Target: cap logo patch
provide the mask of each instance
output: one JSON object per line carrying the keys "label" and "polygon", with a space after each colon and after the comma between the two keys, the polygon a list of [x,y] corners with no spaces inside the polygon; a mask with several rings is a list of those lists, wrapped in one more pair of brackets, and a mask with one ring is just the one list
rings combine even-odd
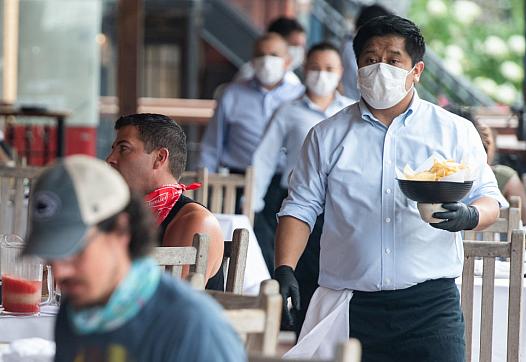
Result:
{"label": "cap logo patch", "polygon": [[46,191],[37,192],[34,196],[33,217],[39,219],[50,218],[56,215],[61,205],[60,200],[56,194],[51,192]]}

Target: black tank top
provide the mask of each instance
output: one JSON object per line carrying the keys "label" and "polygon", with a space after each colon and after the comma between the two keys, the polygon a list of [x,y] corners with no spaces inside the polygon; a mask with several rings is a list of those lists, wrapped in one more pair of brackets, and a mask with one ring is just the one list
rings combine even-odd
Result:
{"label": "black tank top", "polygon": [[[165,233],[168,226],[175,217],[180,210],[187,204],[192,203],[198,203],[187,196],[181,195],[179,199],[159,227],[159,245],[162,245]],[[208,281],[205,288],[211,290],[224,291],[224,278],[222,266],[217,273],[212,277]]]}

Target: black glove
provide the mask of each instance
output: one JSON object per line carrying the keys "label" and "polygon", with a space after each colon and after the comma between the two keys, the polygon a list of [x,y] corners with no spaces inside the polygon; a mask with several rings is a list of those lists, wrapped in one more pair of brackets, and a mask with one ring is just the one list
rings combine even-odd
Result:
{"label": "black glove", "polygon": [[283,299],[282,324],[286,326],[294,326],[294,319],[292,314],[287,305],[287,301],[288,297],[291,297],[292,304],[293,308],[299,311],[300,309],[300,301],[299,286],[293,270],[290,266],[282,265],[275,269],[274,275],[274,279],[278,280],[280,287],[280,293]]}
{"label": "black glove", "polygon": [[442,204],[442,207],[448,210],[443,212],[436,212],[431,215],[435,218],[447,220],[439,223],[431,223],[430,225],[436,228],[454,232],[465,230],[472,230],[479,224],[479,213],[476,207],[470,205],[468,206],[460,202],[454,202],[452,203],[446,203]]}

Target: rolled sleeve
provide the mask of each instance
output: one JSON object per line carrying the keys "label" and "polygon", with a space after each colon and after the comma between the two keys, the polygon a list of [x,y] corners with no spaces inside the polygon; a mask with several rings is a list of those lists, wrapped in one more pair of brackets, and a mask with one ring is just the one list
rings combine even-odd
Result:
{"label": "rolled sleeve", "polygon": [[278,218],[284,216],[292,216],[308,224],[312,233],[317,216],[323,212],[325,204],[325,200],[326,186],[327,182],[323,164],[323,151],[316,132],[316,128],[312,128],[303,145],[300,158],[292,174],[289,184],[288,196],[283,203],[280,212],[277,214]]}
{"label": "rolled sleeve", "polygon": [[470,192],[462,201],[467,204],[470,204],[483,197],[490,197],[496,200],[499,204],[500,208],[504,208],[510,206],[500,191],[495,176],[491,168],[487,163],[487,156],[482,144],[480,137],[474,126],[470,124],[468,129],[469,135],[469,140],[468,144],[471,146],[468,155],[464,159],[471,167],[475,167],[474,173],[472,175],[474,178],[474,182]]}

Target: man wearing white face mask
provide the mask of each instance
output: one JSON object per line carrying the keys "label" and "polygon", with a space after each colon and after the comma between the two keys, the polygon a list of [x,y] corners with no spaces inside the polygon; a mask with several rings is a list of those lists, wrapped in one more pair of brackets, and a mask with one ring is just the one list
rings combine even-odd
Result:
{"label": "man wearing white face mask", "polygon": [[303,93],[304,87],[300,84],[294,85],[283,81],[284,74],[290,63],[286,42],[280,35],[273,33],[267,33],[256,42],[253,62],[255,70],[255,75],[252,79],[241,82],[232,83],[226,88],[208,125],[201,143],[201,154],[200,165],[209,169],[209,171],[216,172],[219,167],[225,167],[236,173],[243,173],[252,162],[253,153],[260,142],[269,120],[276,109],[284,102],[298,97]]}
{"label": "man wearing white face mask", "polygon": [[[324,356],[334,343],[352,337],[359,339],[363,347],[363,361],[433,361],[456,362],[464,361],[464,325],[455,278],[461,275],[463,258],[461,230],[482,229],[495,222],[500,206],[508,205],[499,191],[480,139],[472,123],[419,98],[414,88],[424,70],[425,43],[419,29],[408,20],[393,15],[374,18],[360,28],[354,41],[362,99],[312,128],[307,137],[289,183],[288,195],[280,211],[276,242],[276,268],[274,278],[280,282],[280,291],[284,299],[291,297],[293,307],[298,310],[301,302],[294,270],[318,215],[324,212],[324,224],[320,242],[320,262],[319,287],[313,295],[295,353],[309,351],[304,357],[311,355]],[[455,161],[470,160],[474,181],[471,191],[461,202],[442,204],[448,211],[432,215],[445,221],[429,225],[421,219],[415,202],[410,200],[400,191],[395,178],[395,168],[401,169],[407,164],[415,168],[435,152]],[[292,319],[290,311],[285,308],[283,318]]]}
{"label": "man wearing white face mask", "polygon": [[[288,178],[297,161],[302,144],[308,132],[314,125],[338,112],[354,101],[341,95],[335,90],[339,84],[343,70],[339,50],[329,43],[320,43],[315,45],[309,50],[305,67],[306,78],[305,82],[307,89],[303,97],[283,104],[276,112],[272,118],[263,138],[254,155],[253,164],[255,171],[255,210],[258,214],[265,208],[264,215],[270,215],[267,232],[263,235],[257,236],[268,266],[270,270],[274,270],[274,233],[277,225],[275,215],[279,210],[282,200],[287,196]],[[285,168],[280,181],[280,190],[273,190],[281,195],[266,205],[264,199],[273,176],[278,169],[283,150],[286,154],[286,161]],[[308,254],[317,254],[315,245],[313,252]]]}
{"label": "man wearing white face mask", "polygon": [[[301,68],[305,57],[306,35],[303,27],[295,18],[279,17],[270,23],[267,29],[267,32],[272,33],[276,33],[282,36],[288,44],[288,51],[291,61],[284,77],[285,82],[293,84],[300,84],[301,82],[297,75],[293,72]],[[255,73],[253,62],[247,62],[241,66],[238,72],[234,77],[234,81],[240,81],[250,79],[254,77]]]}

